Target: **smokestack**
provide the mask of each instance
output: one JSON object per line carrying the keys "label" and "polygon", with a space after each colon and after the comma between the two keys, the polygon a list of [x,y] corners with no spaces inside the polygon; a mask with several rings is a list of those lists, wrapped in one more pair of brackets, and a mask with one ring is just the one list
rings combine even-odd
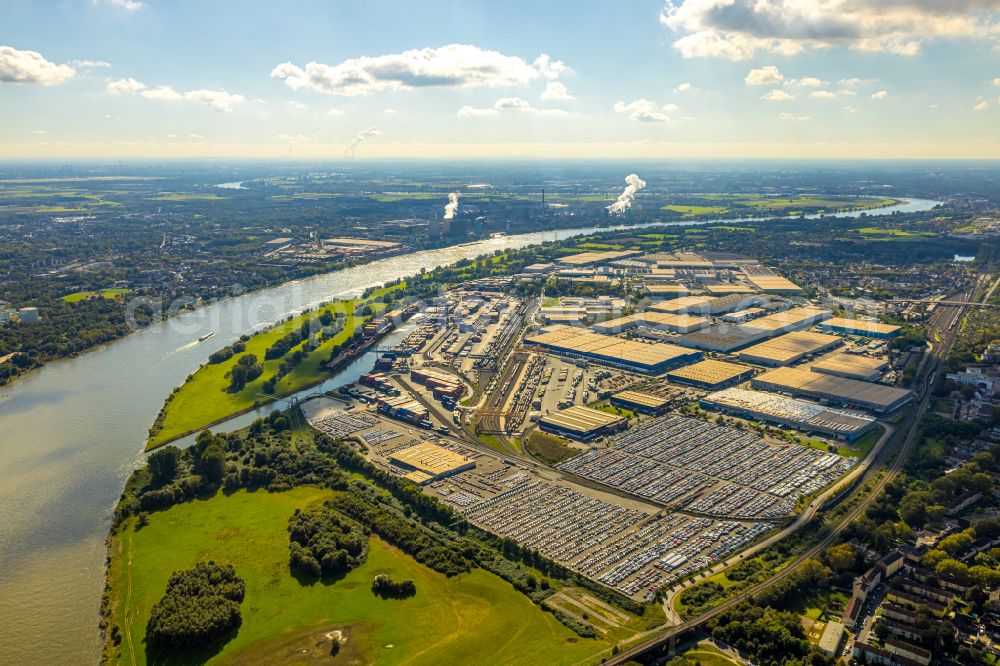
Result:
{"label": "smokestack", "polygon": [[626,187],[622,193],[613,204],[607,207],[609,214],[614,215],[622,215],[631,208],[635,196],[637,192],[646,186],[646,182],[642,180],[635,174],[630,174],[625,179]]}
{"label": "smokestack", "polygon": [[451,193],[448,195],[449,201],[447,205],[446,203],[443,219],[449,220],[454,218],[458,210],[459,204],[459,193]]}
{"label": "smokestack", "polygon": [[350,143],[345,151],[344,156],[347,159],[353,159],[356,154],[357,148],[371,137],[380,134],[375,125],[359,132]]}

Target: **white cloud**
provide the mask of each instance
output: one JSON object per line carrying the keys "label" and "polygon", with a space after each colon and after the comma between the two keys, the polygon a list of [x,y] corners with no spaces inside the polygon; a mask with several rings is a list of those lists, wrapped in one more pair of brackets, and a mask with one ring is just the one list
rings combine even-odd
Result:
{"label": "white cloud", "polygon": [[107,68],[112,66],[108,61],[97,60],[77,59],[79,60],[72,60],[68,63],[73,67],[81,69],[86,69]]}
{"label": "white cloud", "polygon": [[39,53],[34,51],[18,50],[12,47],[0,45],[0,82],[35,84],[47,86],[60,84],[74,77],[77,71],[69,64],[58,64],[48,61]]}
{"label": "white cloud", "polygon": [[130,11],[135,11],[145,6],[145,3],[137,0],[99,0],[105,4],[111,5]]}
{"label": "white cloud", "polygon": [[522,58],[480,48],[472,45],[451,44],[443,47],[408,50],[398,54],[353,58],[334,65],[311,62],[302,68],[290,62],[277,65],[271,72],[272,77],[283,81],[294,90],[307,89],[319,92],[349,96],[369,94],[380,90],[400,90],[405,91],[426,87],[499,87],[523,85],[541,77],[554,79],[569,68],[561,61],[555,61],[543,54],[530,64]]}
{"label": "white cloud", "polygon": [[850,89],[844,88],[837,91],[837,94],[841,96],[851,96],[849,97],[857,96],[857,92]]}
{"label": "white cloud", "polygon": [[285,103],[293,112],[297,112],[305,110],[308,106],[304,104],[296,101],[289,101]]}
{"label": "white cloud", "polygon": [[999,0],[667,0],[659,18],[662,24],[682,36],[673,43],[684,57],[720,57],[735,61],[749,59],[759,51],[794,56],[808,49],[840,47],[905,55],[915,55],[927,39],[964,37],[985,38],[992,34],[996,25],[990,11],[1000,9]]}
{"label": "white cloud", "polygon": [[884,90],[875,92],[871,95],[871,99],[875,100],[879,100],[886,99],[889,95],[888,91]]}
{"label": "white cloud", "polygon": [[832,92],[824,90],[812,91],[809,96],[813,98],[822,99],[834,99],[836,96],[836,94]]}
{"label": "white cloud", "polygon": [[32,134],[42,136],[47,135],[47,131],[42,129],[34,129],[36,130],[32,130]]}
{"label": "white cloud", "polygon": [[346,111],[340,108],[335,108],[328,109],[327,115],[331,117],[342,117],[346,115]]}
{"label": "white cloud", "polygon": [[995,86],[1000,87],[1000,77],[993,79],[992,84]]}
{"label": "white cloud", "polygon": [[857,113],[857,109],[855,107],[851,106],[845,106],[843,109],[845,113],[850,114],[852,114]]}
{"label": "white cloud", "polygon": [[629,114],[629,118],[634,121],[651,123],[656,122],[668,122],[672,119],[662,111],[672,111],[677,109],[676,104],[660,105],[644,98],[640,98],[627,103],[620,101],[616,102],[613,107],[615,112]]}
{"label": "white cloud", "polygon": [[224,112],[231,112],[236,105],[243,103],[245,99],[242,95],[229,93],[223,90],[216,91],[212,90],[201,89],[185,92],[184,99],[190,101],[194,101],[206,103],[216,110]]}
{"label": "white cloud", "polygon": [[540,95],[540,99],[551,101],[568,101],[576,99],[568,90],[564,83],[556,81],[551,81],[547,83],[545,90]]}
{"label": "white cloud", "polygon": [[139,93],[143,98],[161,101],[175,101],[184,99],[184,95],[178,92],[169,86],[159,86],[156,88],[143,90]]}
{"label": "white cloud", "polygon": [[982,101],[974,106],[973,109],[975,111],[983,111],[989,109],[989,103],[986,101]]}
{"label": "white cloud", "polygon": [[533,64],[540,74],[545,78],[550,80],[554,80],[570,69],[563,61],[553,60],[546,54],[542,54],[535,59]]}
{"label": "white cloud", "polygon": [[194,133],[188,135],[188,138],[193,140],[200,141],[205,139],[206,138],[202,135]]}
{"label": "white cloud", "polygon": [[852,78],[842,79],[839,81],[840,85],[847,87],[859,87],[871,85],[878,82],[878,79],[870,78],[862,78],[854,77]]}
{"label": "white cloud", "polygon": [[389,115],[390,116],[399,114],[397,110],[393,108],[385,108],[387,109],[383,109],[382,113],[385,115]]}
{"label": "white cloud", "polygon": [[745,82],[747,86],[768,86],[779,85],[784,81],[785,77],[776,66],[771,65],[753,69],[745,76]]}
{"label": "white cloud", "polygon": [[784,90],[780,89],[773,89],[761,97],[762,100],[774,102],[780,102],[789,101],[795,99],[795,95],[791,94]]}
{"label": "white cloud", "polygon": [[479,108],[466,105],[460,108],[455,115],[461,118],[466,118],[494,116],[504,112],[511,112],[553,117],[565,117],[575,115],[561,109],[533,107],[528,101],[518,97],[508,97],[497,99],[492,108]]}
{"label": "white cloud", "polygon": [[693,86],[690,82],[684,82],[675,87],[674,92],[679,93],[683,93],[692,92],[695,90]]}
{"label": "white cloud", "polygon": [[496,116],[499,112],[493,108],[479,108],[468,105],[464,105],[457,111],[456,115],[460,118],[465,118],[491,116]]}
{"label": "white cloud", "polygon": [[133,94],[144,90],[148,87],[146,85],[130,77],[128,78],[107,81],[106,93],[113,95]]}
{"label": "white cloud", "polygon": [[795,87],[810,87],[817,88],[827,84],[828,82],[817,78],[808,76],[798,79],[788,80],[787,85]]}
{"label": "white cloud", "polygon": [[227,92],[202,89],[189,91],[182,93],[169,86],[163,85],[151,89],[145,84],[132,78],[108,81],[105,92],[112,95],[138,94],[147,99],[162,101],[173,101],[182,100],[206,103],[216,110],[226,112],[232,111],[235,106],[245,101],[244,96]]}
{"label": "white cloud", "polygon": [[798,116],[787,112],[783,112],[777,115],[781,120],[796,121],[801,122],[810,120],[812,118],[809,116]]}

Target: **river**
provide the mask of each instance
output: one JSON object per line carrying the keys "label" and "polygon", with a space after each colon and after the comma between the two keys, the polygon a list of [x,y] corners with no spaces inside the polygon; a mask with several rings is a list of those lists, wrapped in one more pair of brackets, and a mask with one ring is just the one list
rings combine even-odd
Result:
{"label": "river", "polygon": [[[603,229],[579,228],[493,238],[437,250],[416,252],[285,284],[227,299],[180,315],[75,358],[53,362],[0,390],[0,543],[0,664],[44,664],[95,663],[99,657],[98,613],[104,578],[105,540],[115,503],[130,472],[140,462],[147,429],[170,391],[199,366],[211,352],[233,342],[244,333],[338,296],[485,253],[558,240]],[[929,210],[940,202],[913,199],[896,206],[868,211],[872,215]],[[327,382],[328,387],[341,384],[371,366],[367,356]],[[247,415],[230,425],[247,424],[254,416]],[[198,338],[212,330],[216,335],[200,343]],[[705,220],[697,224],[728,222],[732,220]]]}

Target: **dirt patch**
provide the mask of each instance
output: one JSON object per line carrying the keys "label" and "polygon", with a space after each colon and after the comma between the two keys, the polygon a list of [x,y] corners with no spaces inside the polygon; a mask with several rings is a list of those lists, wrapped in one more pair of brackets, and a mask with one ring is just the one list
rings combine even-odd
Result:
{"label": "dirt patch", "polygon": [[317,628],[298,633],[277,641],[270,640],[249,645],[224,663],[242,666],[280,666],[289,665],[360,666],[371,662],[362,652],[362,641],[358,640],[362,633],[357,625]]}

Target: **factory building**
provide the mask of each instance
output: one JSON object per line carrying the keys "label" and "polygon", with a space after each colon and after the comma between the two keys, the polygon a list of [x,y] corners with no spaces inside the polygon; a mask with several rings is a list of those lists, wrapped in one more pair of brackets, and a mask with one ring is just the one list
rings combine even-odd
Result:
{"label": "factory building", "polygon": [[723,283],[721,284],[710,284],[704,286],[704,290],[709,294],[713,296],[719,296],[739,294],[750,294],[755,292],[755,289],[745,284],[737,283]]}
{"label": "factory building", "polygon": [[647,309],[674,314],[683,314],[688,313],[700,315],[717,315],[759,305],[767,301],[762,297],[753,295],[737,294],[732,294],[724,296],[690,296],[652,305]]}
{"label": "factory building", "polygon": [[838,336],[802,331],[788,333],[752,346],[739,352],[738,357],[741,361],[774,367],[792,364],[797,362],[808,356],[818,353],[827,351],[841,345],[843,341]]}
{"label": "factory building", "polygon": [[525,338],[524,343],[534,345],[560,355],[590,360],[614,367],[647,374],[658,374],[676,366],[701,360],[701,353],[666,343],[645,343],[599,334],[567,326],[558,325],[542,328],[539,334]]}
{"label": "factory building", "polygon": [[786,426],[808,433],[813,433],[853,442],[874,428],[876,420],[863,414],[834,409],[818,404],[763,391],[753,391],[735,388],[725,390],[707,395],[701,400],[701,406],[706,409],[750,420],[781,426]]}
{"label": "factory building", "polygon": [[848,407],[865,409],[879,414],[892,412],[908,402],[912,397],[912,392],[908,390],[793,368],[786,368],[772,370],[756,377],[752,381],[752,386],[758,389],[817,399]]}
{"label": "factory building", "polygon": [[755,369],[742,365],[709,359],[685,367],[668,372],[667,379],[672,382],[709,390],[716,390],[723,387],[740,383],[753,377]]}
{"label": "factory building", "polygon": [[900,327],[876,322],[835,317],[827,320],[818,325],[820,329],[833,333],[851,335],[881,339],[886,339],[899,335]]}
{"label": "factory building", "polygon": [[767,294],[772,294],[793,295],[802,293],[803,290],[798,285],[783,277],[776,275],[749,275],[746,279],[760,291]]}
{"label": "factory building", "polygon": [[384,397],[380,397],[378,401],[378,411],[391,417],[418,424],[422,424],[429,421],[429,411],[420,403],[408,395],[399,395],[401,396]]}
{"label": "factory building", "polygon": [[822,359],[810,365],[809,371],[867,381],[877,381],[888,367],[888,361],[855,354],[839,353]]}
{"label": "factory building", "polygon": [[808,327],[828,317],[830,312],[809,307],[797,307],[761,317],[747,324],[718,324],[681,337],[677,341],[679,345],[710,351],[729,353],[767,339],[792,331]]}
{"label": "factory building", "polygon": [[425,386],[432,391],[434,396],[439,399],[444,395],[453,399],[459,399],[465,392],[465,385],[453,375],[443,373],[432,370],[415,368],[411,370],[410,376],[413,381],[417,383]]}
{"label": "factory building", "polygon": [[610,399],[610,404],[615,407],[619,407],[636,413],[658,415],[663,413],[671,404],[671,399],[639,391],[627,390],[612,395]]}
{"label": "factory building", "polygon": [[608,335],[623,332],[641,326],[678,333],[687,333],[702,329],[710,325],[710,320],[703,317],[681,314],[672,314],[660,312],[648,311],[610,320],[596,324],[591,327],[594,332]]}
{"label": "factory building", "polygon": [[666,299],[674,299],[687,296],[691,293],[688,288],[680,284],[654,284],[645,286],[645,290],[648,295],[653,298]]}
{"label": "factory building", "polygon": [[539,427],[543,431],[583,442],[589,441],[627,428],[627,419],[601,411],[578,405],[554,413],[545,415],[539,419]]}
{"label": "factory building", "polygon": [[435,444],[424,442],[392,454],[389,459],[392,464],[408,471],[402,477],[420,485],[424,485],[477,467],[475,461]]}

